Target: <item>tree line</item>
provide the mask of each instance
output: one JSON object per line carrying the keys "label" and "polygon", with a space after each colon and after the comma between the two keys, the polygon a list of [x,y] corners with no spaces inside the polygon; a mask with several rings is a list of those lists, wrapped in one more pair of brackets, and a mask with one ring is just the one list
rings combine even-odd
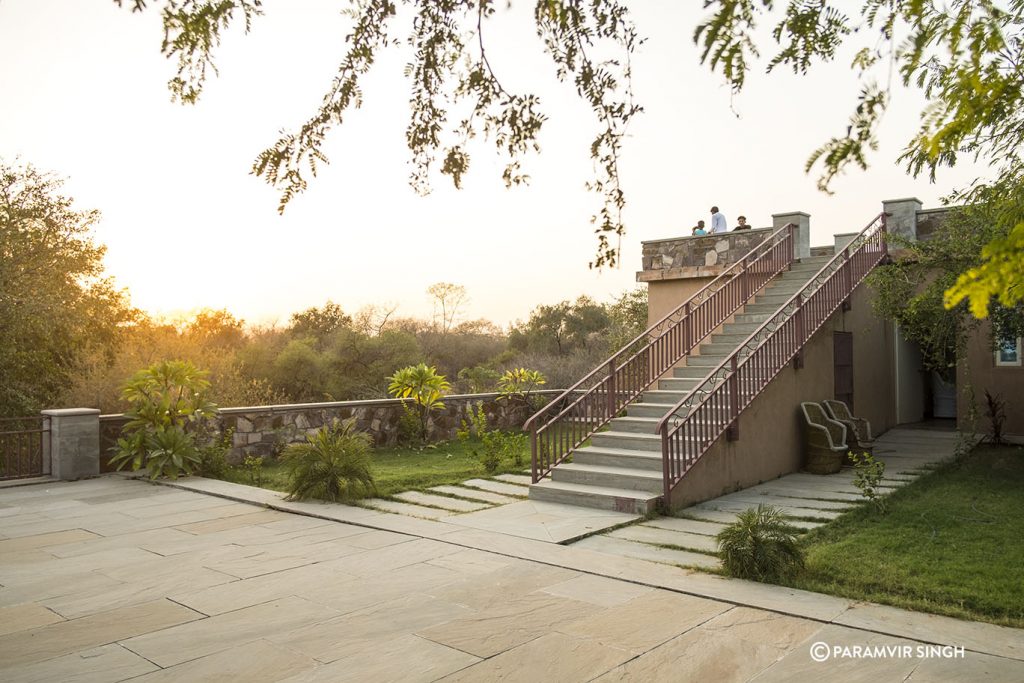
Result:
{"label": "tree line", "polygon": [[30,415],[43,408],[76,405],[120,413],[125,407],[120,395],[123,383],[137,371],[163,360],[186,360],[209,372],[209,398],[220,406],[235,406],[387,398],[388,377],[404,367],[425,362],[447,377],[456,393],[495,391],[502,371],[523,366],[544,373],[549,388],[566,387],[646,327],[647,303],[644,289],[627,292],[611,302],[598,302],[588,297],[537,306],[526,320],[504,328],[486,320],[463,320],[468,294],[462,286],[440,282],[427,289],[435,304],[431,319],[396,316],[396,309],[373,305],[350,313],[333,301],[292,314],[284,326],[251,326],[225,310],[205,310],[175,321],[157,319],[132,306],[129,295],[102,271],[103,246],[95,243],[90,233],[100,214],[74,209],[73,200],[61,192],[62,179],[26,165],[0,164],[0,416]]}

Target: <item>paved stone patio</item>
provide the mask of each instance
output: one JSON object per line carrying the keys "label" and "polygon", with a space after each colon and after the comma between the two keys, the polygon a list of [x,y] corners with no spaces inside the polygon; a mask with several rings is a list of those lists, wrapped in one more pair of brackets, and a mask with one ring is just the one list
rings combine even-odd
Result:
{"label": "paved stone patio", "polygon": [[[0,681],[389,681],[786,680],[1024,680],[1024,632],[700,574],[629,558],[438,522],[343,506],[282,502],[278,494],[199,479],[182,485],[257,501],[257,506],[203,493],[111,476],[77,482],[29,486],[0,490]],[[812,660],[810,646],[819,641],[832,645],[917,645],[921,642],[960,645],[968,649],[961,659],[900,658]]]}

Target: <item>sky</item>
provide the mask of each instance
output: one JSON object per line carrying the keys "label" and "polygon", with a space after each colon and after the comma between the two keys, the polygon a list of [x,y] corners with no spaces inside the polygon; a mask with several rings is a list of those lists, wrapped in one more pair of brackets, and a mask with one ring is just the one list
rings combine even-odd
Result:
{"label": "sky", "polygon": [[922,95],[895,87],[871,169],[837,179],[831,196],[816,190],[816,175],[803,172],[808,154],[832,136],[842,134],[859,90],[847,53],[804,76],[755,69],[738,96],[700,62],[691,36],[703,3],[656,0],[631,3],[637,28],[647,41],[633,61],[635,96],[646,111],[632,124],[624,148],[621,175],[628,202],[620,268],[590,270],[597,241],[588,222],[599,203],[583,186],[591,174],[589,147],[597,122],[569,85],[559,83],[534,31],[530,3],[515,0],[485,25],[489,58],[506,88],[539,94],[547,120],[540,135],[541,153],[525,159],[530,187],[505,190],[501,162],[486,145],[472,150],[472,166],[461,191],[438,173],[432,194],[422,197],[408,187],[409,155],[405,146],[409,85],[401,73],[409,56],[397,48],[383,54],[363,83],[364,104],[330,135],[325,150],[332,162],[280,216],[277,191],[249,172],[256,154],[315,112],[344,52],[349,23],[344,0],[267,0],[249,35],[234,28],[217,51],[218,72],[194,107],[172,103],[166,86],[175,66],[160,54],[162,31],[157,3],[135,14],[109,0],[0,0],[0,157],[10,163],[16,158],[67,178],[65,189],[81,207],[103,212],[93,237],[107,247],[106,268],[137,306],[157,315],[175,315],[205,307],[224,308],[253,324],[286,323],[290,313],[333,300],[349,313],[369,304],[398,305],[397,315],[429,317],[433,306],[426,288],[441,281],[464,285],[470,297],[465,316],[503,324],[526,319],[535,306],[585,295],[605,302],[636,286],[643,241],[684,235],[716,203],[732,225],[740,213],[755,227],[770,226],[772,214],[799,210],[811,214],[811,245],[830,244],[835,233],[859,231],[881,210],[881,200],[915,195],[928,207],[978,175],[968,164],[940,174],[935,184],[908,176],[895,159],[919,125]]}

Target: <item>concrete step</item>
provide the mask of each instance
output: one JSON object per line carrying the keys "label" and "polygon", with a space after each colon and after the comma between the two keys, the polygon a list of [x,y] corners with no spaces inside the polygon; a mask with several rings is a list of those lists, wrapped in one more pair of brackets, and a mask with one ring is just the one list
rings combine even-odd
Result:
{"label": "concrete step", "polygon": [[753,324],[749,331],[757,329],[761,324],[772,317],[771,313],[750,313],[744,312],[735,316],[735,324],[740,325]]}
{"label": "concrete step", "polygon": [[693,356],[687,359],[688,368],[705,368],[705,375],[708,370],[720,364],[731,352],[735,346],[713,354],[702,354],[698,356]]}
{"label": "concrete step", "polygon": [[644,515],[653,512],[659,507],[662,496],[651,492],[584,485],[546,480],[530,486],[530,499],[586,507],[611,510]]}
{"label": "concrete step", "polygon": [[799,288],[789,293],[779,293],[771,292],[757,296],[754,300],[754,304],[773,304],[777,307],[791,299],[799,289]]}
{"label": "concrete step", "polygon": [[700,382],[700,378],[671,378],[663,379],[658,382],[657,390],[670,391],[680,391],[684,392],[690,390]]}
{"label": "concrete step", "polygon": [[689,379],[705,379],[710,368],[705,366],[688,365],[686,366],[674,368],[673,374],[676,378]]}
{"label": "concrete step", "polygon": [[588,446],[575,451],[573,455],[573,462],[578,464],[605,467],[618,467],[636,470],[645,470],[662,472],[662,460],[660,452],[645,451],[606,447]]}
{"label": "concrete step", "polygon": [[661,417],[643,416],[630,416],[626,417],[614,418],[610,421],[610,431],[641,433],[654,433],[656,427]]}
{"label": "concrete step", "polygon": [[765,313],[774,314],[780,307],[779,305],[772,303],[761,304],[757,303],[753,304],[748,304],[744,309],[745,313]]}
{"label": "concrete step", "polygon": [[633,403],[628,406],[626,410],[629,417],[633,417],[654,418],[659,421],[667,413],[673,404],[645,403]]}
{"label": "concrete step", "polygon": [[575,462],[561,464],[552,471],[551,481],[561,483],[567,483],[635,491],[645,491],[656,494],[663,493],[663,481],[662,472],[648,469],[634,469],[581,464]]}
{"label": "concrete step", "polygon": [[642,393],[640,402],[646,404],[660,404],[665,405],[666,411],[671,406],[686,397],[687,391],[648,390]]}
{"label": "concrete step", "polygon": [[659,435],[655,434],[653,432],[646,434],[627,432],[606,431],[594,434],[591,439],[591,443],[595,446],[601,448],[607,447],[631,450],[639,450],[661,453],[661,439]]}

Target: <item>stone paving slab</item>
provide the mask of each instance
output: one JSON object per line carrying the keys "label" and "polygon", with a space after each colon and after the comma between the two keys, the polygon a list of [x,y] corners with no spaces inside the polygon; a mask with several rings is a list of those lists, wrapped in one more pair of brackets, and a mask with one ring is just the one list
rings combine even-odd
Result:
{"label": "stone paving slab", "polygon": [[409,503],[380,499],[364,499],[361,503],[368,507],[385,512],[435,520],[444,518],[453,515],[451,511],[438,509],[416,505]]}
{"label": "stone paving slab", "polygon": [[695,534],[700,534],[712,537],[716,536],[727,525],[721,523],[700,521],[674,517],[660,517],[644,521],[641,526],[658,528]]}
{"label": "stone paving slab", "polygon": [[482,490],[511,496],[524,497],[528,496],[528,491],[525,487],[501,482],[479,479],[472,479],[462,482],[464,486],[477,488]]}
{"label": "stone paving slab", "polygon": [[709,552],[717,552],[718,546],[715,538],[704,535],[672,530],[662,529],[640,525],[635,525],[611,531],[607,535],[608,537],[656,545],[671,545],[690,550]]}
{"label": "stone paving slab", "polygon": [[442,493],[463,498],[485,502],[497,505],[501,505],[515,502],[519,499],[495,493],[478,490],[457,486],[445,486],[432,487],[427,491]]}
{"label": "stone paving slab", "polygon": [[734,502],[756,506],[761,503],[780,507],[790,507],[818,511],[822,510],[834,512],[842,512],[853,509],[858,506],[858,503],[848,502],[825,501],[807,498],[798,498],[766,492],[752,493],[741,492],[717,498],[715,502]]}
{"label": "stone paving slab", "polygon": [[444,520],[450,524],[488,530],[517,537],[536,539],[553,543],[568,543],[585,536],[638,520],[638,515],[612,511],[579,507],[541,501],[528,500],[457,516]]}
{"label": "stone paving slab", "polygon": [[141,680],[134,677],[154,671],[161,671],[156,665],[133,653],[117,643],[113,643],[35,663],[0,669],[0,677],[9,682],[28,683],[48,683],[77,681],[119,681],[127,679]]}
{"label": "stone paving slab", "polygon": [[707,568],[717,568],[721,565],[717,558],[700,553],[669,549],[607,536],[591,536],[574,544],[574,546],[599,552],[629,557],[667,564],[702,567]]}
{"label": "stone paving slab", "polygon": [[416,491],[407,491],[396,494],[394,497],[406,502],[418,505],[426,505],[441,508],[455,512],[471,512],[490,508],[490,504],[473,502],[444,496],[423,493]]}
{"label": "stone paving slab", "polygon": [[532,479],[530,476],[513,474],[503,474],[495,476],[495,478],[502,481],[527,487],[532,484]]}

